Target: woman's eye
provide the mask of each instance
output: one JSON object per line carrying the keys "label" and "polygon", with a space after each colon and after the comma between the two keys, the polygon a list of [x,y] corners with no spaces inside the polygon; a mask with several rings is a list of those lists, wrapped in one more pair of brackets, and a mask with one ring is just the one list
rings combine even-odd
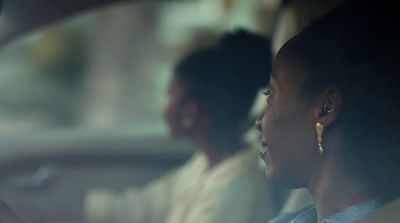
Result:
{"label": "woman's eye", "polygon": [[266,88],[263,92],[264,95],[266,96],[270,96],[271,92],[272,91],[268,88]]}
{"label": "woman's eye", "polygon": [[271,90],[268,88],[266,88],[263,92],[263,93],[266,97],[267,102],[269,102],[270,98],[271,98],[272,94]]}

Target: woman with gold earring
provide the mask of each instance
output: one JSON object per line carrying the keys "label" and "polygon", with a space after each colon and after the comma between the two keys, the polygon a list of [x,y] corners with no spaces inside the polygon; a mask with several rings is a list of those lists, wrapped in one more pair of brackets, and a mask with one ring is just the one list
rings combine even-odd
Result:
{"label": "woman with gold earring", "polygon": [[293,213],[284,214],[270,223],[327,223],[374,222],[387,223],[398,222],[400,218],[400,130],[400,89],[400,61],[399,27],[395,21],[399,21],[399,15],[390,3],[372,5],[369,1],[359,4],[355,1],[349,1],[318,21],[290,40],[280,49],[274,61],[267,95],[268,105],[266,111],[258,121],[258,128],[262,134],[262,143],[261,156],[267,164],[267,177],[275,184],[291,188],[306,188],[311,194],[315,204]]}

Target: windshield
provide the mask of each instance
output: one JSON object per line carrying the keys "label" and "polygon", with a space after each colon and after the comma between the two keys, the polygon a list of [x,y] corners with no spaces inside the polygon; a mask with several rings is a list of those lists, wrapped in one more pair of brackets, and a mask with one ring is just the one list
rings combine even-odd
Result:
{"label": "windshield", "polygon": [[[216,1],[160,2],[144,2],[122,3],[83,13],[60,23],[53,24],[17,39],[0,50],[0,65],[2,69],[0,76],[0,135],[5,136],[25,134],[37,134],[45,131],[87,129],[91,130],[112,129],[139,133],[166,134],[166,128],[163,121],[162,112],[165,101],[167,87],[174,62],[188,49],[210,43],[222,32],[240,27],[265,33],[276,2],[272,1],[238,1],[234,3]],[[12,24],[13,13],[5,13],[2,28]]]}

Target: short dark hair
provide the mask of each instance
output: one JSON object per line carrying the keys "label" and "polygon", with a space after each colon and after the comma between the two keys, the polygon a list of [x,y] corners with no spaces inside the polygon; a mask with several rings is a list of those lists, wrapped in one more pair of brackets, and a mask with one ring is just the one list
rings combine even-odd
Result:
{"label": "short dark hair", "polygon": [[184,57],[175,67],[175,77],[182,81],[188,86],[187,91],[187,97],[193,99],[207,112],[211,119],[213,126],[217,130],[227,130],[238,129],[243,122],[247,117],[256,95],[258,91],[261,87],[266,85],[269,78],[272,56],[269,40],[261,35],[250,33],[244,30],[239,30],[223,35],[217,44],[213,46],[197,50]]}

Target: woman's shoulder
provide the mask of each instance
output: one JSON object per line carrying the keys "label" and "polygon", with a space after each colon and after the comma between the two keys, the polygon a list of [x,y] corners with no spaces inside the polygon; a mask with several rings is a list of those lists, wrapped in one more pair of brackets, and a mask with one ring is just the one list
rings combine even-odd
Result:
{"label": "woman's shoulder", "polygon": [[292,222],[313,223],[317,223],[317,218],[315,206],[311,205],[306,207],[305,207],[297,211],[289,213],[284,213],[275,218],[268,222],[269,223],[287,223]]}
{"label": "woman's shoulder", "polygon": [[265,172],[265,168],[261,167],[258,154],[256,150],[252,149],[245,149],[233,155],[222,162],[211,170],[207,178],[207,182],[221,186],[225,185],[231,187],[233,183],[238,183],[243,185],[250,184],[260,185],[261,187],[262,182],[266,181]]}
{"label": "woman's shoulder", "polygon": [[356,221],[356,223],[373,223],[377,222],[386,223],[395,223],[399,222],[400,216],[400,197],[398,197],[382,207],[378,209],[374,212]]}

